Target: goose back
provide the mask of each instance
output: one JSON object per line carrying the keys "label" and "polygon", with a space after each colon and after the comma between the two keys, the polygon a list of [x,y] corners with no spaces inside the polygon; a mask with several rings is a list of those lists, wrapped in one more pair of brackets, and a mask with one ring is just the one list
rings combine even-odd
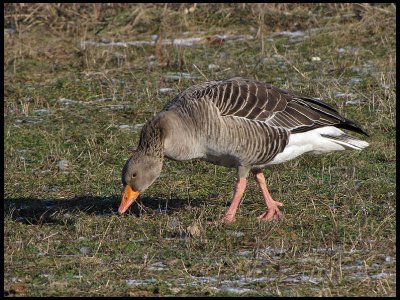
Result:
{"label": "goose back", "polygon": [[[280,89],[266,83],[238,78],[233,78],[227,80],[206,82],[191,87],[179,94],[164,106],[163,112],[173,111],[177,114],[182,124],[175,134],[181,138],[170,144],[185,143],[191,147],[196,147],[196,156],[211,162],[230,167],[234,167],[239,165],[250,166],[254,165],[261,166],[265,165],[284,149],[288,142],[290,135],[307,131],[326,126],[334,126],[366,134],[357,124],[341,116],[335,108],[317,99],[300,94]],[[197,158],[190,154],[181,156],[185,159]],[[181,147],[183,152],[185,147]]]}

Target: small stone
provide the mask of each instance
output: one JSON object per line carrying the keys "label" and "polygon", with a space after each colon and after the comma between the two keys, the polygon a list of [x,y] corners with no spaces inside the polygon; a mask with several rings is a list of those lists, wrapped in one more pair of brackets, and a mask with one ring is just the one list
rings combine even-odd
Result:
{"label": "small stone", "polygon": [[160,88],[159,91],[161,93],[167,93],[172,92],[175,90],[172,88]]}
{"label": "small stone", "polygon": [[80,250],[81,253],[84,254],[89,254],[91,252],[90,248],[86,247],[81,247]]}
{"label": "small stone", "polygon": [[66,171],[69,166],[69,164],[70,164],[68,160],[60,160],[57,164],[58,167],[60,171],[64,171],[62,172]]}
{"label": "small stone", "polygon": [[44,186],[42,189],[43,191],[48,192],[56,192],[58,191],[58,187],[56,186],[50,187]]}
{"label": "small stone", "polygon": [[196,223],[192,225],[187,227],[188,232],[192,235],[191,236],[195,237],[200,236],[201,232],[201,231],[198,225]]}
{"label": "small stone", "polygon": [[118,128],[123,129],[127,129],[133,127],[129,125],[119,125]]}
{"label": "small stone", "polygon": [[362,79],[358,78],[353,78],[350,80],[350,84],[356,84],[362,81]]}
{"label": "small stone", "polygon": [[151,40],[155,41],[159,39],[159,36],[157,35],[152,35],[150,36]]}
{"label": "small stone", "polygon": [[209,70],[216,70],[220,68],[220,66],[215,64],[209,64],[208,67]]}
{"label": "small stone", "polygon": [[76,103],[77,101],[69,99],[64,98],[60,98],[59,100],[58,98],[58,102],[65,105],[69,105],[73,103]]}
{"label": "small stone", "polygon": [[351,93],[346,93],[338,92],[340,93],[336,93],[335,97],[354,97],[355,95]]}
{"label": "small stone", "polygon": [[16,33],[16,30],[12,28],[4,28],[4,34],[10,34],[11,35]]}
{"label": "small stone", "polygon": [[181,223],[177,220],[179,219],[173,218],[170,221],[169,219],[168,226],[172,229],[173,229],[177,228],[180,224]]}
{"label": "small stone", "polygon": [[226,232],[227,234],[227,235],[235,237],[239,237],[244,236],[244,233],[239,231],[234,231],[230,230]]}
{"label": "small stone", "polygon": [[358,105],[362,103],[362,101],[357,99],[355,100],[349,100],[345,101],[345,105]]}

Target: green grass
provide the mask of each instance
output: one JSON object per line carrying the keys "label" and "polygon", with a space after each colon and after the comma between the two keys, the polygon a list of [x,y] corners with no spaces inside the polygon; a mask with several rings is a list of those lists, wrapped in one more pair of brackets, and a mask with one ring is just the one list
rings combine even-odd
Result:
{"label": "green grass", "polygon": [[[4,291],[5,295],[54,296],[68,295],[85,296],[202,296],[395,296],[396,280],[395,200],[396,196],[395,47],[395,9],[393,5],[344,4],[338,5],[286,4],[222,5],[198,4],[192,12],[186,11],[194,5],[100,5],[6,4],[5,9],[5,27],[17,29],[15,33],[5,33],[4,136]],[[131,148],[136,146],[141,129],[120,129],[120,125],[142,124],[156,113],[178,92],[205,79],[203,75],[211,80],[240,76],[259,80],[321,98],[338,108],[345,116],[361,124],[369,134],[370,147],[361,152],[346,152],[317,156],[306,156],[264,170],[273,198],[283,202],[284,220],[277,222],[259,222],[256,217],[265,210],[261,195],[254,181],[250,181],[237,215],[237,222],[231,225],[210,225],[206,222],[220,219],[228,207],[236,171],[198,161],[176,162],[166,160],[160,177],[123,217],[116,214],[121,196],[121,170]],[[149,40],[154,33],[164,38],[209,37],[217,34],[252,35],[250,40],[190,46],[163,46],[158,49],[153,45],[118,47],[80,46],[83,41],[121,41]],[[187,72],[198,78],[172,81],[165,78],[171,72]],[[307,37],[294,38],[272,34],[283,31],[303,31]],[[68,161],[67,169],[61,171],[57,164],[62,160]],[[174,88],[172,93],[160,93],[159,88]],[[353,105],[345,104],[348,99],[360,101]],[[219,65],[217,70],[208,69],[209,64]],[[338,93],[354,94],[341,98]]]}

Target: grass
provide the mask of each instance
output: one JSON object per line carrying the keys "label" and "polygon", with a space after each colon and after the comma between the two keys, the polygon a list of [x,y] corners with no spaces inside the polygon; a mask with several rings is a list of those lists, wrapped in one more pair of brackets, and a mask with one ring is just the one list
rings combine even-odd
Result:
{"label": "grass", "polygon": [[[55,296],[68,295],[85,296],[248,295],[265,296],[395,296],[396,282],[395,162],[396,156],[395,85],[395,6],[390,4],[340,4],[332,5],[296,4],[201,4],[195,5],[164,4],[5,4],[5,29],[4,102],[4,295]],[[235,176],[235,171],[199,161],[177,162],[165,161],[162,174],[125,216],[116,215],[121,196],[120,172],[131,148],[136,146],[141,129],[118,127],[144,123],[178,92],[205,79],[222,79],[235,76],[252,78],[321,98],[335,106],[346,116],[361,124],[371,136],[365,139],[371,144],[365,151],[337,153],[321,156],[307,156],[264,170],[273,197],[284,202],[284,219],[279,222],[260,222],[255,218],[264,211],[263,199],[251,179],[234,224],[213,226],[206,222],[221,218],[229,203]],[[152,34],[164,39],[198,37],[210,37],[205,43],[193,46],[149,45],[120,47],[81,44],[86,41],[109,43],[114,42],[149,41]],[[218,34],[249,35],[253,38],[240,41],[210,42]],[[175,80],[165,78],[172,72],[189,72],[194,78]],[[281,35],[285,31],[304,33],[299,37]],[[162,93],[159,88],[173,88],[174,92]],[[60,169],[59,163],[67,160],[67,167]],[[217,69],[209,69],[210,64],[218,65]]]}

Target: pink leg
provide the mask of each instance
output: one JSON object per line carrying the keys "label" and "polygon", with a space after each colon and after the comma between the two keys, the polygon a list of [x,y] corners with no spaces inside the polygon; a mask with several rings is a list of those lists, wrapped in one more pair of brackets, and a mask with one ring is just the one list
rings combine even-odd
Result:
{"label": "pink leg", "polygon": [[224,216],[219,222],[217,221],[213,222],[209,222],[210,224],[227,223],[233,223],[235,220],[235,215],[246,187],[247,182],[247,178],[238,178],[238,180],[236,181],[234,193],[232,198],[230,207],[229,207]]}
{"label": "pink leg", "polygon": [[247,180],[246,178],[238,178],[238,179],[235,185],[235,189],[234,194],[232,198],[231,204],[225,215],[222,220],[222,222],[227,223],[231,223],[235,221],[235,216],[242,197],[246,188]]}
{"label": "pink leg", "polygon": [[273,200],[267,188],[265,178],[262,171],[260,170],[253,172],[253,173],[262,193],[267,207],[267,211],[265,213],[258,217],[259,219],[264,220],[277,220],[281,218],[282,218],[283,214],[282,213],[278,208],[278,206],[283,206],[283,203]]}

